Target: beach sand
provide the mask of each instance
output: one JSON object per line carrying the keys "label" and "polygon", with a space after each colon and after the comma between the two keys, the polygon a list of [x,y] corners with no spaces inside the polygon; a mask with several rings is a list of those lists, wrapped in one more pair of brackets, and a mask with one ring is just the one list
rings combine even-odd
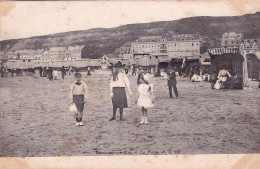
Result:
{"label": "beach sand", "polygon": [[109,85],[111,76],[109,71],[100,71],[94,71],[90,77],[83,73],[83,80],[87,83],[89,91],[89,98],[85,107],[83,121],[85,125],[80,127],[75,126],[75,121],[73,113],[69,112],[69,99],[70,85],[74,82],[73,75],[66,76],[64,80],[50,80],[36,75],[28,76],[9,77],[0,79],[0,157],[7,157],[20,156],[24,157],[69,156],[110,155],[126,155],[165,154],[201,154],[260,153],[260,90],[257,86],[259,82],[249,81],[250,87],[244,90],[212,90],[208,82],[191,82],[180,77],[177,78],[180,98],[169,99],[166,80],[160,77],[157,78],[150,76],[150,82],[154,85],[155,107],[148,110],[148,125],[139,125],[141,113],[136,103],[138,95],[136,81],[137,76],[129,76],[133,93],[129,100],[129,108],[124,110],[124,117],[127,121],[119,121],[119,112],[116,120],[110,122],[109,119],[112,115],[112,108]]}

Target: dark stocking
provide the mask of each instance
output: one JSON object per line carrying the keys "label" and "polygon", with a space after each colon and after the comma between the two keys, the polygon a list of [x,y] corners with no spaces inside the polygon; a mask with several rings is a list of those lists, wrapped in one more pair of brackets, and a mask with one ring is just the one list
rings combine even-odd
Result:
{"label": "dark stocking", "polygon": [[123,114],[123,108],[120,108],[120,120],[123,121],[124,121]]}
{"label": "dark stocking", "polygon": [[116,113],[117,109],[114,105],[113,108],[113,115],[111,119],[109,121],[115,120],[116,116]]}

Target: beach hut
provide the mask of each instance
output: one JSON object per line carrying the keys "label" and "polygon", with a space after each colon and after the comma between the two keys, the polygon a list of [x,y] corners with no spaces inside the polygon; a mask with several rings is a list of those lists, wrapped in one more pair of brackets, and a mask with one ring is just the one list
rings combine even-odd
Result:
{"label": "beach hut", "polygon": [[258,53],[250,53],[252,54],[248,54],[246,55],[248,60],[247,64],[248,68],[248,77],[251,78],[253,79],[251,80],[255,80],[259,81],[260,79],[260,54]]}
{"label": "beach hut", "polygon": [[246,62],[243,55],[237,47],[234,47],[230,48],[219,48],[209,49],[208,52],[210,54],[211,60],[212,69],[216,70],[218,72],[224,67],[226,68],[233,77],[233,80],[235,80],[239,86],[238,87],[238,88],[242,88],[243,86],[247,86],[247,66],[244,65],[245,61]]}
{"label": "beach hut", "polygon": [[197,74],[199,74],[200,65],[199,60],[200,62],[200,57],[198,56],[194,57],[196,56],[191,56],[193,57],[186,57],[183,59],[182,68],[182,72],[184,76],[184,77],[189,75],[191,76],[196,73]]}
{"label": "beach hut", "polygon": [[181,72],[183,61],[183,59],[181,58],[172,58],[169,63],[171,67],[176,69],[176,71],[180,74],[178,75],[182,75]]}

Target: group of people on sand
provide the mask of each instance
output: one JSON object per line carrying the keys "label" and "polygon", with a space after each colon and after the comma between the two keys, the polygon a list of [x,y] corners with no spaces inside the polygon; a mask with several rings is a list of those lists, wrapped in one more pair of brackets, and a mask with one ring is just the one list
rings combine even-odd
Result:
{"label": "group of people on sand", "polygon": [[[75,71],[76,72],[78,71],[77,68],[69,66],[70,67],[66,68],[63,66],[59,68],[47,67],[43,67],[45,68],[40,67],[38,68],[39,70],[39,75],[42,77],[47,77],[47,79],[51,80],[55,80],[59,79],[59,73],[61,74],[61,78],[64,79],[68,72],[69,75]],[[89,67],[86,68],[87,72],[87,75],[90,76],[91,74],[91,68]]]}
{"label": "group of people on sand", "polygon": [[[112,121],[116,119],[116,113],[119,108],[120,116],[120,121],[124,121],[123,113],[124,109],[128,107],[126,91],[127,90],[131,97],[132,94],[131,88],[130,86],[130,82],[127,76],[123,70],[124,65],[119,61],[115,65],[115,70],[110,81],[110,94],[112,102],[112,116],[108,121]],[[149,78],[141,68],[137,78],[138,90],[139,96],[138,94],[137,106],[140,107],[141,113],[141,119],[140,124],[148,124],[148,109],[154,107],[154,101],[155,97],[154,94],[153,85],[150,83]],[[76,126],[83,126],[82,118],[83,116],[84,105],[87,101],[88,93],[87,84],[82,81],[82,77],[81,73],[77,72],[74,75],[76,81],[71,85],[70,96],[71,104],[75,104],[77,111],[75,112],[76,116]],[[172,89],[173,89],[177,98],[179,97],[176,85],[176,73],[173,69],[169,67],[167,74],[165,77],[168,81],[169,93],[171,99],[172,97]]]}
{"label": "group of people on sand", "polygon": [[[46,67],[42,68],[41,66],[38,68],[40,77],[47,77],[47,79],[52,80],[57,80],[59,75],[59,71],[61,72],[61,76],[63,80],[64,79],[66,75],[66,71],[67,71],[63,65],[61,68],[58,68]],[[69,67],[68,71],[70,71],[71,68]]]}
{"label": "group of people on sand", "polygon": [[242,87],[242,77],[240,77],[239,73],[235,73],[234,72],[233,77],[227,69],[226,66],[222,66],[221,70],[218,73],[215,71],[214,70],[211,76],[211,88],[214,89],[220,89],[225,88],[230,89],[230,90],[234,88],[239,89],[243,88]]}

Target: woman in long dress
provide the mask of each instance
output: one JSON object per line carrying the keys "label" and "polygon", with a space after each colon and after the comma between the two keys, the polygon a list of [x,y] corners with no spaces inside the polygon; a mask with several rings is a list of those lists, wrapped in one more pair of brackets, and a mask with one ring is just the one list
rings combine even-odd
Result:
{"label": "woman in long dress", "polygon": [[130,87],[130,83],[127,77],[123,72],[122,70],[123,66],[121,62],[119,61],[116,65],[115,63],[116,69],[114,73],[110,82],[110,88],[112,100],[113,108],[113,115],[110,121],[115,120],[117,108],[119,108],[120,112],[120,120],[122,121],[124,120],[123,115],[123,109],[128,107],[127,100],[127,98],[125,88],[127,88],[130,95],[132,95],[132,93]]}

